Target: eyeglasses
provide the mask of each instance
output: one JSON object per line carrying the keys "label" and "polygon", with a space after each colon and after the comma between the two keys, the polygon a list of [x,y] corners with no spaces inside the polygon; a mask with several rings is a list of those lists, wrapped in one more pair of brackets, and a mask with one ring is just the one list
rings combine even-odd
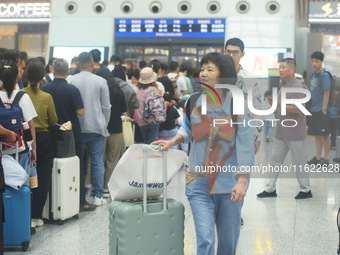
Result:
{"label": "eyeglasses", "polygon": [[235,55],[241,54],[240,53],[240,51],[236,50],[226,50],[225,49],[224,54],[228,55],[232,55],[230,54]]}

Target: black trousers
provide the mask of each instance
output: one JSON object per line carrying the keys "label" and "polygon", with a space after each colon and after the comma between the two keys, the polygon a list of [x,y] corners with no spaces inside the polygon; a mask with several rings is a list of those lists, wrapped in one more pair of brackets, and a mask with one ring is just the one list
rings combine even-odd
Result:
{"label": "black trousers", "polygon": [[38,187],[32,190],[32,194],[31,219],[42,219],[42,214],[43,210],[46,200],[48,192],[51,186],[51,175],[53,163],[53,147],[50,134],[47,132],[36,132],[37,154],[37,169],[38,183]]}

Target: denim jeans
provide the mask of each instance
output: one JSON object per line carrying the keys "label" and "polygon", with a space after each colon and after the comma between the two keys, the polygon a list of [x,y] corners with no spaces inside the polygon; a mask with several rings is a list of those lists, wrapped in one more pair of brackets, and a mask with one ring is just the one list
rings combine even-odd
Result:
{"label": "denim jeans", "polygon": [[214,255],[215,241],[215,223],[217,232],[218,244],[217,255],[235,255],[240,232],[241,216],[241,209],[244,202],[234,202],[230,200],[230,194],[208,194],[209,178],[201,177],[196,177],[195,179],[186,185],[186,194],[190,204],[193,215],[196,230],[197,250],[197,255]]}
{"label": "denim jeans", "polygon": [[[28,175],[29,177],[30,175],[30,152],[28,151],[29,152],[24,152],[19,154],[19,162],[18,162],[24,169]],[[24,185],[30,186],[29,185],[29,178],[28,178]]]}
{"label": "denim jeans", "polygon": [[148,125],[142,126],[141,125],[140,130],[142,134],[143,140],[145,144],[149,144],[157,140],[157,137],[159,128],[159,124],[155,124],[157,125]]}
{"label": "denim jeans", "polygon": [[104,179],[104,174],[105,170],[104,168],[103,157],[104,145],[105,137],[101,135],[94,133],[82,133],[82,139],[83,151],[85,151],[85,146],[89,154],[91,163],[92,183],[92,196],[95,196],[101,198],[103,193]]}

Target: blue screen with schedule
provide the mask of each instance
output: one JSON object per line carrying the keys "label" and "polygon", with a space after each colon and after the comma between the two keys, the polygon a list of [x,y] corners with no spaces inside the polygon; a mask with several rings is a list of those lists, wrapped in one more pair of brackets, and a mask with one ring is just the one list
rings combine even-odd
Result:
{"label": "blue screen with schedule", "polygon": [[163,38],[177,38],[181,37],[188,38],[224,38],[225,34],[225,19],[115,19],[115,37],[134,37]]}

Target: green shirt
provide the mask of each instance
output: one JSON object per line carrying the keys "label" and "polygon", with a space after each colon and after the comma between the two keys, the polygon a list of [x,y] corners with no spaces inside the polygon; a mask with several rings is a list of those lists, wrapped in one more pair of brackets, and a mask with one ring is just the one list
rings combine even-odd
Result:
{"label": "green shirt", "polygon": [[58,120],[52,96],[49,94],[37,88],[37,89],[36,93],[32,91],[30,86],[29,86],[21,90],[28,94],[32,101],[38,116],[33,119],[35,127],[36,132],[48,132],[48,127],[56,125]]}

